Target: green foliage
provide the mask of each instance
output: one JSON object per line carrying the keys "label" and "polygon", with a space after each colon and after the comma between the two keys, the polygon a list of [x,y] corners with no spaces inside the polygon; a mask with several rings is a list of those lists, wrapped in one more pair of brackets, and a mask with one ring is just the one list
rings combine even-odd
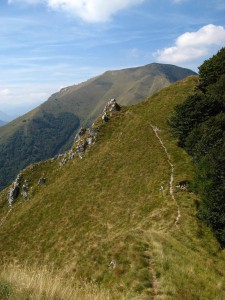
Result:
{"label": "green foliage", "polygon": [[[179,144],[180,146],[184,146],[185,141],[188,135],[196,125],[199,119],[204,117],[201,111],[199,111],[198,107],[200,108],[201,107],[202,99],[202,93],[195,93],[197,94],[190,95],[184,103],[182,104],[177,105],[175,109],[175,113],[173,114],[169,120],[169,123],[173,130],[174,135],[179,138]],[[198,103],[198,106],[195,110],[194,108]]]}
{"label": "green foliage", "polygon": [[205,61],[199,68],[199,89],[205,91],[212,84],[216,83],[219,79],[224,73],[225,67],[225,48],[222,48],[218,53],[211,58]]}
{"label": "green foliage", "polygon": [[219,53],[210,59],[204,62],[202,66],[199,68],[200,72],[199,85],[197,91],[186,99],[183,103],[177,106],[174,113],[170,118],[169,123],[175,136],[178,137],[178,143],[192,156],[197,168],[195,181],[194,185],[196,190],[201,196],[203,201],[199,209],[199,217],[205,221],[214,231],[222,246],[225,246],[225,47],[218,52]]}
{"label": "green foliage", "polygon": [[12,292],[12,288],[10,284],[4,280],[1,280],[0,278],[0,298],[1,300],[5,300],[9,299],[12,294],[13,290]]}

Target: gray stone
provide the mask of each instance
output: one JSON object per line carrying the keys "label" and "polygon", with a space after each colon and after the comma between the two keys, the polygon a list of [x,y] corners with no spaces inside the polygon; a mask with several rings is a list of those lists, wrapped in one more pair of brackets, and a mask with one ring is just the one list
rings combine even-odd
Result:
{"label": "gray stone", "polygon": [[42,185],[45,184],[46,180],[44,177],[40,178],[38,181],[38,185]]}
{"label": "gray stone", "polygon": [[75,137],[75,141],[79,140],[86,132],[86,128],[81,128],[79,132],[77,133]]}
{"label": "gray stone", "polygon": [[28,193],[27,195],[28,190],[28,186],[25,184],[23,184],[21,194],[24,200],[27,200],[28,198]]}
{"label": "gray stone", "polygon": [[109,119],[106,112],[105,112],[102,117],[102,122],[107,122]]}
{"label": "gray stone", "polygon": [[16,178],[14,182],[12,184],[7,194],[7,199],[10,206],[12,206],[16,201],[19,195],[20,191],[20,182],[22,178],[22,177],[21,173],[19,173]]}

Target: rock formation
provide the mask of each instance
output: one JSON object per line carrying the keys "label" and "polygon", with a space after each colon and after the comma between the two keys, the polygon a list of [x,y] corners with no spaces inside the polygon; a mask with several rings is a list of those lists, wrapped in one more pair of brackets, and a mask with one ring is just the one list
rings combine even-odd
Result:
{"label": "rock formation", "polygon": [[[77,156],[82,160],[87,150],[93,145],[94,145],[97,139],[97,135],[99,131],[99,127],[101,122],[108,122],[113,115],[114,112],[118,111],[122,108],[117,104],[116,99],[111,99],[106,105],[101,116],[94,122],[90,128],[81,128],[79,132],[75,135],[74,143],[71,149],[63,154],[60,154],[49,160],[53,163],[60,159],[59,166],[62,167],[69,161],[73,159]],[[28,189],[29,191],[28,183],[28,179],[23,179],[22,175],[23,171],[22,170],[16,179],[12,184],[8,192],[7,197],[8,202],[11,207],[16,201],[20,194],[24,200],[28,200]],[[38,181],[37,185],[41,186],[46,183],[46,177],[41,177]],[[41,163],[36,163],[26,169],[32,172],[36,166],[37,166]]]}

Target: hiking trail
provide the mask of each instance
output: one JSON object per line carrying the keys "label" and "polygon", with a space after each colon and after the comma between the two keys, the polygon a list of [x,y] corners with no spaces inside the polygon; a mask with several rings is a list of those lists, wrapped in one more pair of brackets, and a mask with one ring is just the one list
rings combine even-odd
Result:
{"label": "hiking trail", "polygon": [[8,217],[9,215],[12,211],[12,206],[10,206],[10,208],[6,214],[0,221],[0,226],[2,226]]}
{"label": "hiking trail", "polygon": [[175,226],[178,226],[179,220],[180,222],[181,214],[180,209],[176,199],[174,195],[173,185],[174,177],[174,165],[172,164],[170,155],[166,147],[163,142],[158,133],[160,130],[159,128],[150,124],[151,127],[155,135],[159,141],[166,154],[167,158],[167,161],[171,169],[170,177],[169,188],[170,195],[175,204],[177,208],[177,214],[176,219],[174,223]]}

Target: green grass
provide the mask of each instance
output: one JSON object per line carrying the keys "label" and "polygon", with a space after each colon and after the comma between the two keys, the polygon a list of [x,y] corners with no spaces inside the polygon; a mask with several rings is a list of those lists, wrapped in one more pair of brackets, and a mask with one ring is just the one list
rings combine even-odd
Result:
{"label": "green grass", "polygon": [[[13,211],[0,229],[0,260],[7,264],[15,260],[22,265],[26,263],[35,268],[46,265],[53,270],[53,275],[63,274],[63,278],[70,278],[74,285],[82,279],[110,291],[110,299],[225,299],[224,269],[224,253],[208,229],[197,220],[195,204],[197,196],[191,192],[175,189],[175,196],[181,212],[181,217],[178,227],[174,225],[177,214],[177,207],[169,193],[170,168],[164,151],[149,124],[157,125],[160,129],[159,134],[168,150],[175,169],[174,185],[182,180],[192,180],[193,168],[189,157],[178,147],[167,126],[167,119],[176,104],[184,100],[187,94],[191,93],[197,81],[197,77],[192,77],[175,84],[154,95],[147,101],[134,106],[124,108],[113,116],[108,123],[102,124],[98,121],[100,128],[97,142],[91,147],[82,160],[77,157],[61,168],[58,161],[46,161],[24,171],[24,177],[30,180],[29,186],[32,187],[31,199],[25,203],[21,198],[15,205]],[[7,209],[4,205],[5,197],[4,191],[1,195],[1,216],[5,215]],[[41,186],[36,185],[41,176],[47,177],[46,184]],[[112,259],[115,263],[115,267],[109,266]],[[162,184],[164,188],[163,194],[159,191]]]}
{"label": "green grass", "polygon": [[0,128],[0,189],[6,186],[8,182],[12,180],[21,169],[32,163],[46,159],[69,148],[73,142],[74,136],[79,128],[91,124],[102,111],[108,101],[115,96],[121,105],[129,105],[139,102],[168,85],[193,73],[192,71],[171,65],[151,64],[146,66],[121,70],[104,72],[105,73],[80,84],[67,87],[52,95],[48,100],[38,107],[24,115],[11,122],[5,126]]}

